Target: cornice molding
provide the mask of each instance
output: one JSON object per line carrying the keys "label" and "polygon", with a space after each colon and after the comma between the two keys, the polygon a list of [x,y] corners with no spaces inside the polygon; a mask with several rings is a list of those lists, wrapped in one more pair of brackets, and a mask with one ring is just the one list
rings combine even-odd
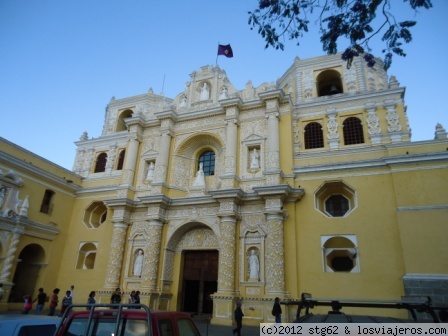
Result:
{"label": "cornice molding", "polygon": [[435,153],[428,153],[383,157],[377,159],[352,161],[332,163],[328,163],[305,166],[298,167],[294,167],[294,174],[303,174],[320,172],[333,171],[331,172],[352,169],[360,169],[384,167],[389,167],[406,164],[428,163],[438,161],[448,161],[448,152],[439,152]]}

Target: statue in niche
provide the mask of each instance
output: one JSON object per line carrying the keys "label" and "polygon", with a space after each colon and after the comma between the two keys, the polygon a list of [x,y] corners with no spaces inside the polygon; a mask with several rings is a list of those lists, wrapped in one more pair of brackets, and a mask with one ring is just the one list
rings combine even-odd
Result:
{"label": "statue in niche", "polygon": [[154,178],[154,172],[155,166],[153,162],[150,162],[149,167],[148,165],[148,170],[146,180],[153,180]]}
{"label": "statue in niche", "polygon": [[255,250],[253,249],[251,252],[249,259],[249,277],[250,279],[254,279],[258,281],[259,277],[259,260]]}
{"label": "statue in niche", "polygon": [[220,93],[220,97],[218,98],[223,99],[229,98],[228,97],[228,90],[226,86],[223,86],[221,89]]}
{"label": "statue in niche", "polygon": [[134,263],[133,274],[135,276],[139,276],[139,278],[142,274],[143,260],[144,255],[142,250],[139,250],[138,254],[135,259]]}
{"label": "statue in niche", "polygon": [[255,148],[252,153],[251,156],[250,168],[252,169],[256,169],[260,168],[259,161],[259,153],[258,153],[256,148]]}
{"label": "statue in niche", "polygon": [[200,100],[208,100],[209,98],[209,91],[208,84],[205,82],[204,82],[201,89],[200,96]]}
{"label": "statue in niche", "polygon": [[196,178],[194,182],[193,186],[205,186],[205,180],[203,168],[203,164],[202,161],[199,165],[199,170],[197,171]]}
{"label": "statue in niche", "polygon": [[179,106],[181,108],[183,108],[187,106],[187,96],[185,95],[184,94],[181,98],[181,100]]}

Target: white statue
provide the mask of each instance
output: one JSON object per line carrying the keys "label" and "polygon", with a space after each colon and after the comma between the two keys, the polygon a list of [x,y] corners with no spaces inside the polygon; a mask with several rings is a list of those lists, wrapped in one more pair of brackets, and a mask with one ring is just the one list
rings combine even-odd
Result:
{"label": "white statue", "polygon": [[29,202],[29,198],[28,195],[27,195],[24,200],[20,209],[19,215],[23,217],[27,217],[28,215]]}
{"label": "white statue", "polygon": [[135,259],[133,271],[133,275],[136,276],[141,276],[142,272],[143,262],[143,251],[141,250],[139,250],[138,254]]}
{"label": "white statue", "polygon": [[155,166],[153,162],[150,162],[149,167],[148,165],[148,170],[146,180],[153,180],[154,178],[154,172]]}
{"label": "white statue", "polygon": [[218,98],[223,99],[229,98],[228,97],[228,90],[226,86],[223,86],[221,89],[220,93],[220,97]]}
{"label": "white statue", "polygon": [[256,148],[255,148],[252,153],[251,156],[250,168],[252,169],[256,169],[260,168],[259,161],[259,153],[258,153]]}
{"label": "white statue", "polygon": [[255,250],[251,250],[251,254],[249,258],[249,270],[250,270],[249,274],[249,278],[258,280],[259,278],[259,261],[258,257],[255,252]]}
{"label": "white statue", "polygon": [[205,186],[205,180],[203,168],[203,163],[201,162],[199,166],[199,170],[197,172],[195,181],[193,185],[194,186]]}
{"label": "white statue", "polygon": [[181,97],[181,101],[179,105],[180,108],[183,108],[187,106],[187,97],[188,96],[184,95]]}
{"label": "white statue", "polygon": [[209,98],[209,89],[207,83],[204,82],[202,86],[200,96],[200,100],[208,100]]}

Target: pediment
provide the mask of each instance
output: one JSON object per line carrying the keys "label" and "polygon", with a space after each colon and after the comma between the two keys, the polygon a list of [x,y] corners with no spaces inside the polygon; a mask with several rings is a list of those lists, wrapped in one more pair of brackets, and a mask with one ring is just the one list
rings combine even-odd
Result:
{"label": "pediment", "polygon": [[156,151],[152,149],[150,149],[148,150],[142,154],[143,159],[144,158],[148,158],[158,156],[159,152]]}
{"label": "pediment", "polygon": [[244,139],[243,142],[260,142],[264,140],[265,139],[261,136],[253,133],[251,134]]}

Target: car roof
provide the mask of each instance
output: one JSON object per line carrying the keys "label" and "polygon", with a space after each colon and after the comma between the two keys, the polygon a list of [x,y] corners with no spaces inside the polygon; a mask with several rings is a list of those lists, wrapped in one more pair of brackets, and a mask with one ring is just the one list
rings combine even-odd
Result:
{"label": "car roof", "polygon": [[0,323],[10,321],[29,321],[36,322],[47,321],[45,322],[52,321],[56,321],[58,324],[61,319],[59,318],[61,317],[51,316],[32,315],[16,314],[1,314],[0,317]]}
{"label": "car roof", "polygon": [[[146,318],[147,314],[145,310],[137,309],[121,309],[121,315],[126,317],[137,318],[142,318],[142,317]],[[173,315],[181,317],[191,317],[188,313],[183,312],[169,311],[151,311],[150,315],[154,318],[162,316],[171,316]],[[117,309],[98,309],[93,312],[94,317],[99,315],[106,317],[113,317],[117,315],[118,311]],[[78,318],[81,317],[86,317],[86,318],[90,315],[90,311],[86,310],[79,311],[73,311],[70,316]]]}

